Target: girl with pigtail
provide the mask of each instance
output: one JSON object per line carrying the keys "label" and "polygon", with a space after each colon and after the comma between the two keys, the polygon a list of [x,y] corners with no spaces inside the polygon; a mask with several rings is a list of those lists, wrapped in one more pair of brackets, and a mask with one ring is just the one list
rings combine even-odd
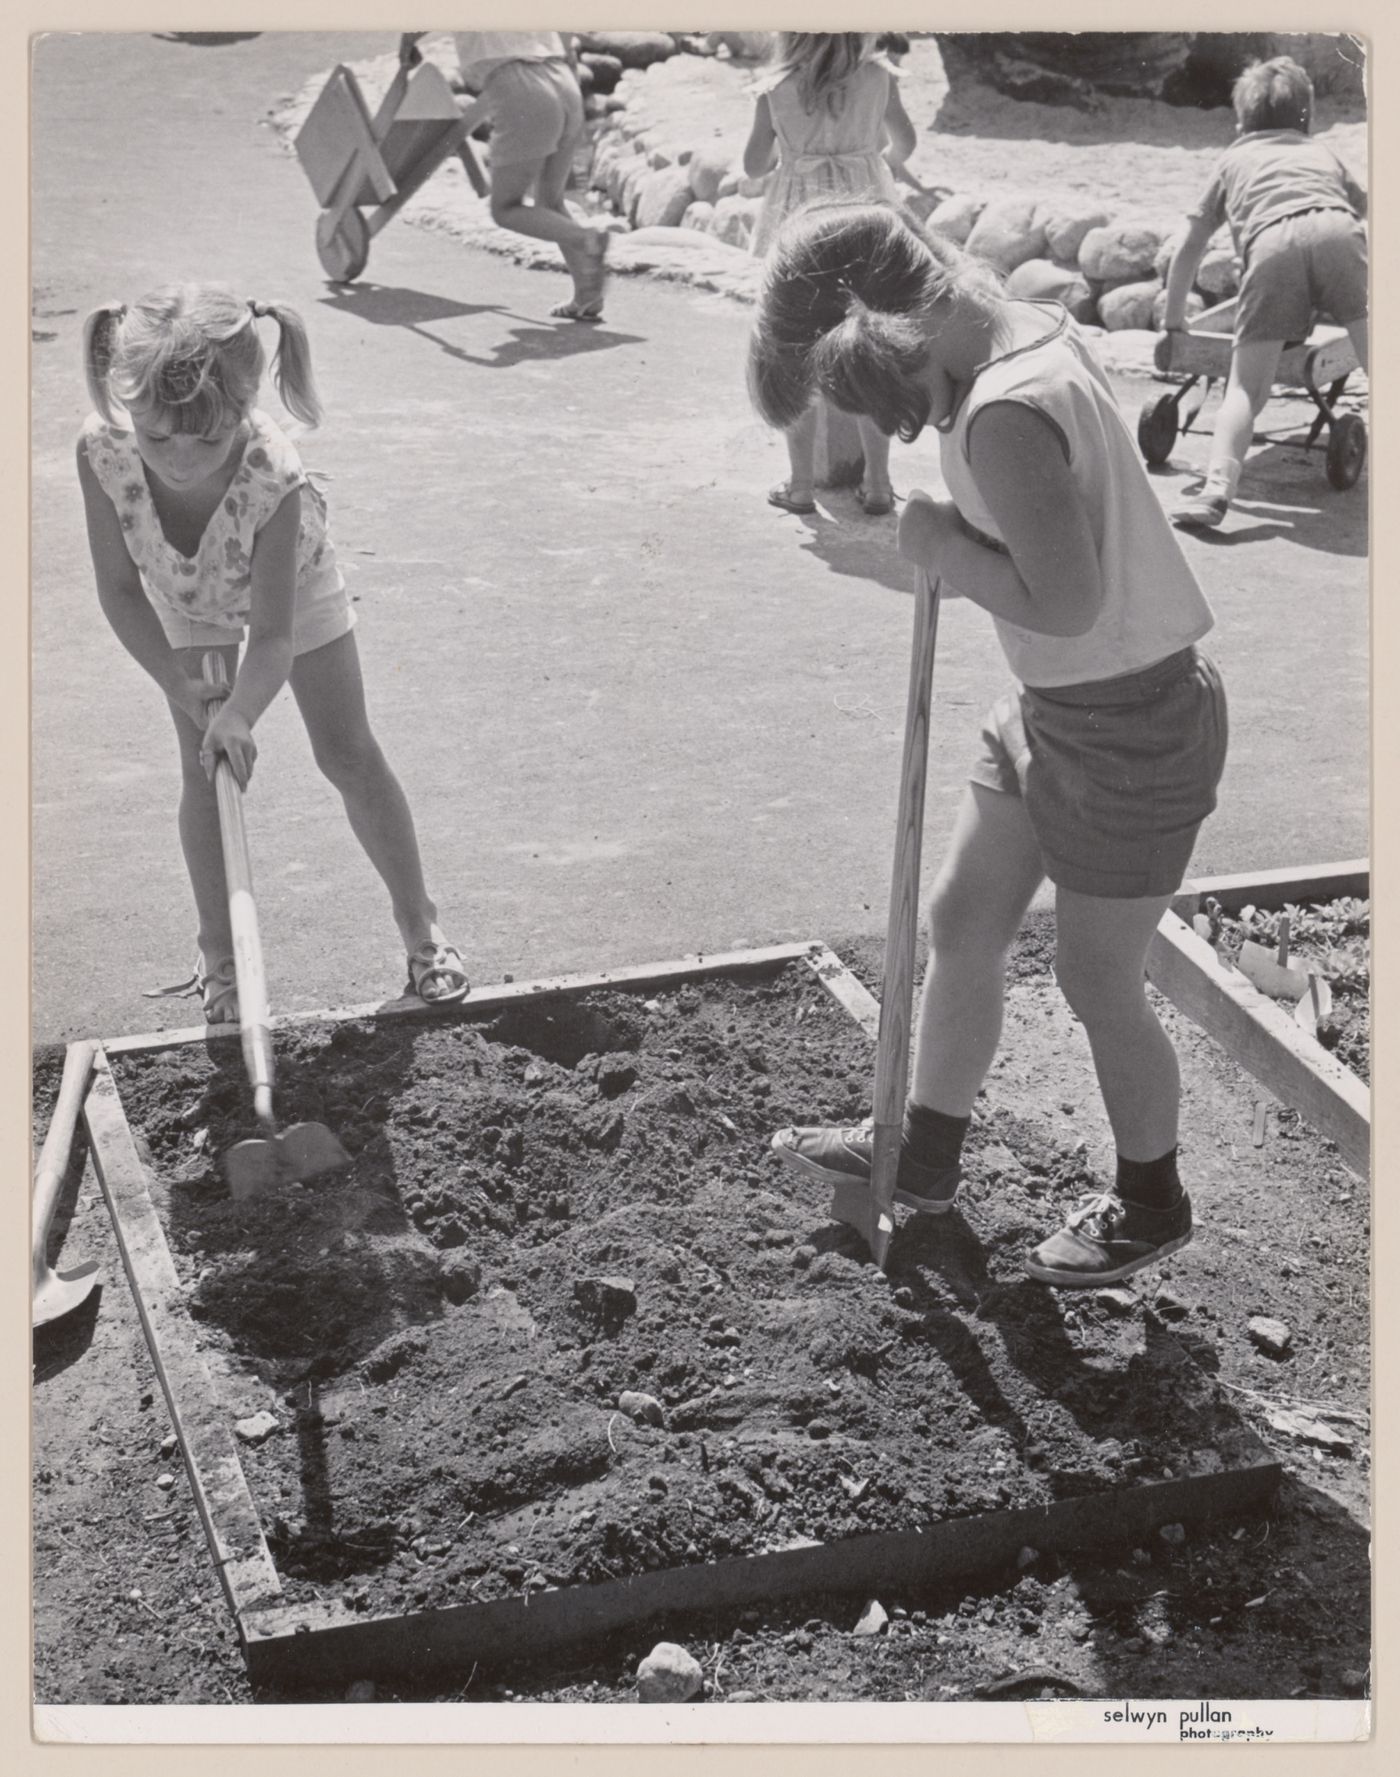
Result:
{"label": "girl with pigtail", "polygon": [[[199,918],[198,957],[193,981],[163,992],[199,992],[207,1023],[238,1021],[232,942],[213,777],[217,758],[224,755],[241,787],[247,785],[258,752],[252,729],[285,682],[290,682],[320,768],[341,794],[353,830],[387,887],[408,958],[409,990],[432,1004],[460,999],[470,990],[460,955],[443,937],[424,879],[409,805],[368,724],[351,608],[327,527],[325,504],[286,435],[255,403],[267,363],[258,323],[269,318],[278,329],[272,379],[287,410],[309,427],[321,418],[306,332],[297,311],[283,304],[252,302],[219,285],[185,283],[161,287],[128,307],[110,304],[91,313],[84,328],[85,372],[95,411],[81,428],[76,455],[99,601],[119,641],[167,696],[183,766],[178,828]],[[232,689],[213,689],[202,677],[202,655],[211,648],[222,653]]]}
{"label": "girl with pigtail", "polygon": [[[1014,300],[956,249],[887,207],[837,203],[794,217],[772,247],[750,346],[750,387],[769,424],[788,427],[818,394],[911,444],[928,424],[938,433],[946,499],[913,492],[899,522],[899,552],[939,581],[945,599],[960,595],[990,613],[1018,685],[986,716],[968,787],[930,897],[930,940],[895,1199],[928,1215],[953,1210],[970,1116],[1000,1041],[1007,957],[1040,882],[1055,886],[1057,981],[1087,1034],[1117,1153],[1114,1183],[1083,1201],[1024,1261],[1030,1277],[1065,1288],[1120,1280],[1187,1244],[1193,1219],[1177,1170],[1179,1064],[1144,990],[1144,964],[1153,932],[1182,881],[1200,824],[1214,807],[1228,738],[1224,691],[1214,666],[1195,646],[1214,620],[1153,489],[1103,371],[1062,306]],[[785,1162],[827,1183],[869,1182],[872,1132],[860,1127],[780,1130],[772,1145]]]}
{"label": "girl with pigtail", "polygon": [[[893,167],[902,167],[916,146],[916,134],[900,99],[897,70],[880,48],[876,33],[783,32],[775,33],[771,64],[758,83],[753,121],[743,163],[746,175],[759,178],[773,170],[754,231],[752,252],[764,257],[785,220],[806,205],[835,197],[896,200]],[[813,515],[817,410],[810,404],[785,427],[789,477],[769,491],[769,503],[790,514]],[[864,473],[858,496],[864,511],[873,517],[891,513],[895,498],[889,476],[889,438],[862,416],[858,416]]]}

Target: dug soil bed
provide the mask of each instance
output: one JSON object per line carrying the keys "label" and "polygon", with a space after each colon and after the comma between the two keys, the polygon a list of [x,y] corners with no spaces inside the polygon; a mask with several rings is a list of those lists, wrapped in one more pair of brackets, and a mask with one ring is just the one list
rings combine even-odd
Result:
{"label": "dug soil bed", "polygon": [[[1020,1258],[1102,1174],[1108,1151],[1082,1036],[1046,973],[1050,942],[1042,926],[1017,951],[1004,1049],[974,1120],[959,1212],[902,1221],[883,1277],[853,1234],[828,1219],[826,1188],[800,1180],[767,1151],[771,1130],[790,1121],[858,1119],[868,1108],[873,1045],[802,963],[754,977],[517,1004],[482,1017],[326,1025],[279,1033],[279,1114],[327,1121],[353,1154],[352,1170],[249,1205],[230,1200],[218,1157],[252,1126],[236,1043],[112,1058],[120,1091],[289,1602],[321,1598],[376,1616],[465,1604],[1111,1490],[1260,1459],[1259,1433],[1288,1473],[1268,1512],[1070,1561],[1024,1551],[1020,1567],[884,1604],[884,1634],[851,1639],[864,1600],[820,1598],[650,1626],[571,1656],[465,1674],[456,1690],[381,1683],[378,1695],[619,1701],[635,1694],[635,1664],[662,1631],[707,1654],[707,1695],[764,1698],[1094,1694],[1341,1695],[1364,1685],[1367,1657],[1365,1196],[1325,1145],[1281,1110],[1264,1154],[1249,1145],[1254,1091],[1225,1057],[1167,1009],[1185,1070],[1198,1240],[1133,1291],[1060,1295],[1023,1278]],[[52,1701],[155,1700],[148,1679],[74,1672],[75,1598],[57,1583],[44,1611]],[[248,1695],[233,1670],[173,1659],[161,1701]],[[178,1473],[154,1502],[188,1526],[170,1583],[190,1589],[201,1551],[186,1482]],[[1270,1432],[1269,1412],[1300,1404],[1331,1412],[1328,1444]],[[1289,1350],[1266,1356],[1245,1325],[1264,1312],[1289,1320]],[[66,1488],[83,1491],[79,1442],[68,1438]],[[877,946],[849,951],[872,987]],[[152,1630],[135,1607],[123,1627],[137,1643]],[[84,1353],[60,1377],[71,1393]]]}

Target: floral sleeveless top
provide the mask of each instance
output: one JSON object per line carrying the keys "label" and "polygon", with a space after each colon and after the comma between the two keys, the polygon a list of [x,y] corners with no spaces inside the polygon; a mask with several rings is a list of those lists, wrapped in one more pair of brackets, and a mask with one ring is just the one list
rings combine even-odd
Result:
{"label": "floral sleeveless top", "polygon": [[183,616],[235,630],[247,625],[250,609],[252,551],[257,534],[293,488],[303,489],[297,556],[297,602],[344,585],[327,528],[325,499],[311,482],[292,443],[267,415],[256,409],[249,414],[249,432],[241,460],[222,501],[207,524],[195,556],[185,556],[165,538],[133,434],[91,415],[82,427],[81,442],[95,476],[115,508],[130,552],[150,601]]}

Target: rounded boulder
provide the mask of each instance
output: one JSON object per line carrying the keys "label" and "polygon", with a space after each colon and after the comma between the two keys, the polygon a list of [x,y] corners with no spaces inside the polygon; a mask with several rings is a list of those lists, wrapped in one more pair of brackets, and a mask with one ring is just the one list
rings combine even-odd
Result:
{"label": "rounded boulder", "polygon": [[1007,197],[990,202],[979,216],[964,244],[968,252],[985,261],[1005,275],[1024,262],[1044,255],[1046,247],[1045,231],[1036,219],[1035,199]]}

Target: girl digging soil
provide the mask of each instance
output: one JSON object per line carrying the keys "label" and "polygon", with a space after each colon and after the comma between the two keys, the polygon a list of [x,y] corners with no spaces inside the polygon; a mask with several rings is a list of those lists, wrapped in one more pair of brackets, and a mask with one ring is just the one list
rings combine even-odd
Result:
{"label": "girl digging soil", "polygon": [[[1213,808],[1226,750],[1226,705],[1217,670],[1194,646],[1214,620],[1153,491],[1105,377],[1063,308],[1011,300],[957,251],[884,207],[837,203],[791,220],[774,246],[751,340],[750,389],[769,424],[790,425],[817,392],[910,443],[931,422],[952,502],[914,493],[899,525],[900,553],[991,614],[1019,687],[993,706],[930,906],[931,954],[922,1000],[895,1196],[910,1208],[937,1215],[954,1207],[963,1139],[1000,1036],[1007,955],[1037,887],[1047,875],[1056,887],[1057,981],[1087,1033],[1118,1156],[1114,1187],[1086,1200],[1025,1261],[1030,1276],[1067,1288],[1117,1281],[1188,1243],[1192,1211],[1177,1174],[1178,1061],[1145,993],[1143,964],[1153,931],[1182,880],[1200,823]],[[873,1133],[861,1128],[784,1128],[772,1142],[782,1159],[827,1182],[869,1181]]]}
{"label": "girl digging soil", "polygon": [[[183,782],[178,828],[200,920],[195,981],[207,1022],[238,1022],[237,992],[213,775],[217,755],[225,755],[240,786],[247,784],[258,752],[251,728],[289,679],[320,768],[340,792],[353,829],[388,888],[408,959],[408,991],[433,1004],[459,1000],[470,990],[460,953],[444,939],[424,883],[414,827],[406,799],[368,724],[350,605],[326,525],[325,507],[287,437],[254,404],[266,364],[256,322],[269,315],[280,328],[274,380],[289,411],[309,425],[320,418],[305,331],[297,312],[283,305],[254,303],[216,285],[182,284],[159,288],[128,308],[107,304],[84,324],[85,369],[94,407],[78,439],[77,460],[99,600],[120,642],[166,694],[178,733]],[[233,689],[211,718],[208,705],[226,694],[203,681],[200,657],[210,647],[223,650]],[[249,641],[240,666],[236,647],[246,627]]]}
{"label": "girl digging soil", "polygon": [[[806,203],[835,196],[895,199],[895,186],[890,164],[903,165],[916,145],[916,134],[899,97],[897,72],[877,48],[876,34],[779,32],[775,41],[774,64],[761,86],[743,164],[746,175],[759,178],[777,164],[753,236],[753,253],[765,254],[784,220]],[[813,494],[817,408],[810,404],[785,428],[791,473],[767,495],[771,504],[800,515],[816,512]],[[859,498],[865,511],[874,517],[890,513],[895,502],[888,470],[889,439],[864,416],[857,416],[865,471]]]}

